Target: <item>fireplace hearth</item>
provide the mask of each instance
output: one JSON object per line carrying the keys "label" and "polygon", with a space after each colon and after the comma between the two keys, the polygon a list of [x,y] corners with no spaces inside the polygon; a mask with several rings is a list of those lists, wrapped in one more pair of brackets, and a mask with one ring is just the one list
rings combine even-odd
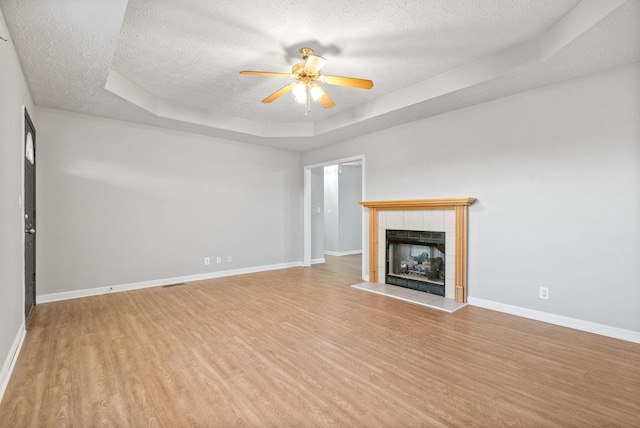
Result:
{"label": "fireplace hearth", "polygon": [[445,232],[401,230],[386,230],[386,272],[385,283],[400,286],[441,296],[445,296],[445,241]]}

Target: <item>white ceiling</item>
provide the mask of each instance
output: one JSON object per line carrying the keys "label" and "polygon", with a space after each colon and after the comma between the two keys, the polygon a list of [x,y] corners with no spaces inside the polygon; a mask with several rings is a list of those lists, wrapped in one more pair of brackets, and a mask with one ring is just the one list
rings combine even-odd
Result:
{"label": "white ceiling", "polygon": [[[42,0],[35,2],[0,0],[2,10],[36,105],[176,129],[302,152],[359,135],[640,60],[640,0],[398,0],[394,1],[336,0],[315,1],[299,0],[213,2],[206,0]],[[375,81],[371,91],[324,85],[337,106],[326,111],[314,103],[308,116],[290,93],[268,105],[259,101],[290,81],[286,79],[239,75],[240,69],[287,72],[300,60],[298,49],[308,46],[328,60],[323,69],[324,74],[365,78]]]}

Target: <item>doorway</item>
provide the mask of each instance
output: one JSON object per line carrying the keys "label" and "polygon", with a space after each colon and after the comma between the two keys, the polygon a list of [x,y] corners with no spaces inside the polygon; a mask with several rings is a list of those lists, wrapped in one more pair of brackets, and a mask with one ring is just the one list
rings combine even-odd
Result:
{"label": "doorway", "polygon": [[[325,259],[324,255],[343,256],[364,252],[368,247],[368,236],[365,210],[357,203],[364,199],[365,191],[364,175],[365,165],[364,154],[351,157],[303,167],[305,185],[304,192],[304,266],[309,266],[313,263],[320,263]],[[364,259],[362,269],[362,278],[368,271],[368,266],[364,266]]]}
{"label": "doorway", "polygon": [[25,320],[27,319],[35,303],[36,289],[36,192],[35,184],[36,174],[36,133],[35,128],[25,107],[24,114],[24,134],[23,138],[24,156],[24,227],[25,234],[24,247],[25,283]]}

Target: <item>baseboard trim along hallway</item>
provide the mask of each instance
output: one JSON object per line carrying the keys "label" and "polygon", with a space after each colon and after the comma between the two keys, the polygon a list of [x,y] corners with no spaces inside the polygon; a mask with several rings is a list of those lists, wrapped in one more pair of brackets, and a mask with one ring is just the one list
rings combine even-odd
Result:
{"label": "baseboard trim along hallway", "polygon": [[469,297],[468,302],[470,305],[531,319],[574,329],[618,339],[636,343],[640,343],[640,332],[614,327],[559,315],[549,313],[496,302],[477,298]]}
{"label": "baseboard trim along hallway", "polygon": [[168,285],[179,283],[205,280],[252,273],[283,269],[302,266],[302,262],[287,263],[270,265],[221,271],[192,275],[161,279],[132,283],[107,286],[64,292],[39,295],[36,298],[38,304],[72,299],[106,294]]}
{"label": "baseboard trim along hallway", "polygon": [[17,334],[6,358],[3,364],[2,369],[0,372],[0,401],[1,403],[12,373],[15,366],[26,335],[25,323],[23,322]]}

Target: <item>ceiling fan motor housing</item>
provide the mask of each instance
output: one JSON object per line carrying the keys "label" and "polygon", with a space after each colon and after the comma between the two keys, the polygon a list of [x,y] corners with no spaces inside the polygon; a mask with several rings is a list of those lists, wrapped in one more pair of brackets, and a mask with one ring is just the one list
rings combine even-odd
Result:
{"label": "ceiling fan motor housing", "polygon": [[304,60],[306,60],[309,55],[313,55],[314,53],[313,49],[305,47],[304,47],[300,49],[299,52]]}

